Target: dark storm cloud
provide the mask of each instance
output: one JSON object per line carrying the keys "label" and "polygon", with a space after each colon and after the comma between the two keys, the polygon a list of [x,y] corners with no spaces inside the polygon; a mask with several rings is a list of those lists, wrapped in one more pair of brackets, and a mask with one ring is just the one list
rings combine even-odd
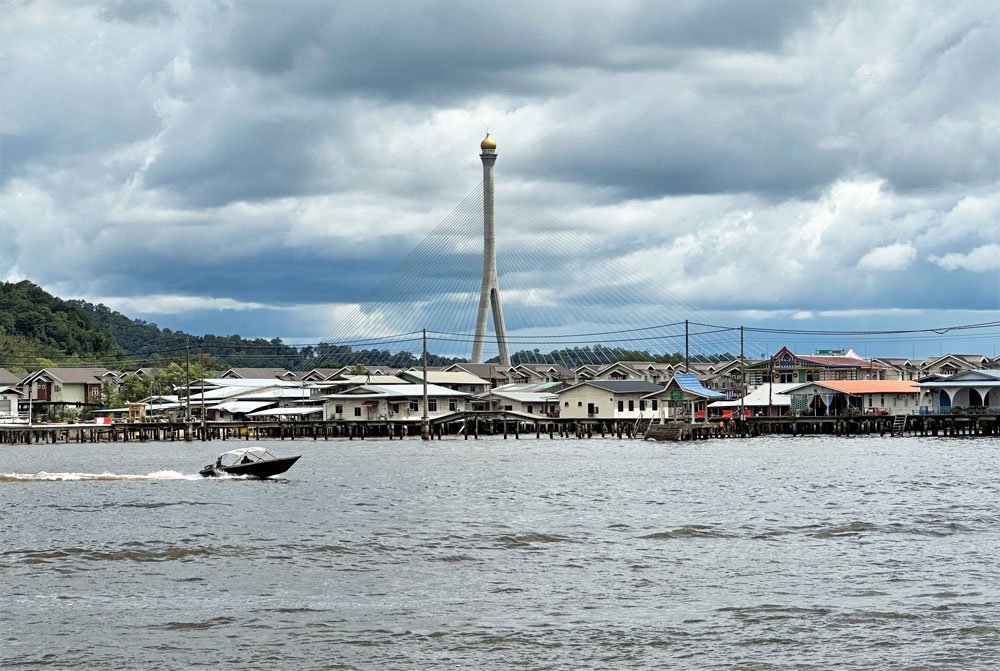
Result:
{"label": "dark storm cloud", "polygon": [[163,189],[180,198],[185,205],[196,207],[224,205],[237,200],[251,201],[310,194],[317,192],[325,178],[320,172],[317,140],[323,134],[316,120],[299,118],[292,112],[280,112],[281,116],[250,116],[234,108],[189,116],[190,123],[179,124],[165,134],[164,151],[156,157],[145,173],[144,183],[148,188]]}
{"label": "dark storm cloud", "polygon": [[361,7],[355,3],[309,4],[290,7],[254,2],[235,6],[220,41],[207,44],[203,54],[212,61],[270,76],[284,75],[313,94],[339,95],[362,94],[382,97],[443,100],[485,93],[546,95],[602,70],[617,71],[645,70],[677,65],[679,50],[687,48],[777,50],[787,33],[805,23],[820,4],[789,2],[673,2],[671,13],[663,12],[660,3],[631,3],[603,6],[566,2],[539,4],[522,1],[491,5],[463,2],[416,3],[383,2]]}

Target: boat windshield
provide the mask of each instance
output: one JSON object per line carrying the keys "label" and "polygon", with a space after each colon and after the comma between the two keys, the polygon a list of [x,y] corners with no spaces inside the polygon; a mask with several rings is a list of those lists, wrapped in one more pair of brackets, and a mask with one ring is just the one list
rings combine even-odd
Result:
{"label": "boat windshield", "polygon": [[248,448],[230,451],[222,454],[219,458],[219,462],[223,466],[233,466],[248,463],[255,463],[261,461],[272,460],[277,458],[264,448],[256,447]]}

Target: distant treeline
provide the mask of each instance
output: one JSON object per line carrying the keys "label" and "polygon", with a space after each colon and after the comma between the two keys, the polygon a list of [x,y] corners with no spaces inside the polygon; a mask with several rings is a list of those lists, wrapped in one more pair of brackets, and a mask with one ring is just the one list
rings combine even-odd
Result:
{"label": "distant treeline", "polygon": [[269,339],[247,339],[238,335],[220,336],[210,334],[199,336],[160,327],[156,324],[137,319],[132,319],[102,304],[95,305],[81,300],[67,301],[86,312],[99,324],[109,329],[122,349],[131,356],[149,359],[154,366],[157,359],[172,361],[185,359],[189,341],[192,357],[204,362],[206,366],[229,367],[280,367],[296,370],[304,356],[297,347],[286,345],[280,338]]}

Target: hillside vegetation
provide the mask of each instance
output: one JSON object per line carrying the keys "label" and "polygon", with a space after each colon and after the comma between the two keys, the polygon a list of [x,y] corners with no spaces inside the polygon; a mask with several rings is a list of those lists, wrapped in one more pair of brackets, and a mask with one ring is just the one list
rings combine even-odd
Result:
{"label": "hillside vegetation", "polygon": [[0,283],[0,363],[16,368],[19,363],[30,365],[51,365],[50,357],[73,362],[114,359],[123,353],[109,329],[100,324],[81,308],[51,295],[29,281],[15,283]]}

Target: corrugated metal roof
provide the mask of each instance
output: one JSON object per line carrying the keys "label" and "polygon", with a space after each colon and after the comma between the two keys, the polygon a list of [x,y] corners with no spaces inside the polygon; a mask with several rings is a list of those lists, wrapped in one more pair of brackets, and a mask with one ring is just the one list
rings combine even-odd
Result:
{"label": "corrugated metal roof", "polygon": [[[303,382],[281,380],[274,378],[206,378],[204,381],[207,386],[249,387],[303,387]],[[192,381],[192,388],[200,385],[200,381]]]}
{"label": "corrugated metal roof", "polygon": [[[521,403],[542,403],[556,401],[559,397],[553,393],[512,392],[499,392],[494,390],[492,395],[501,398],[509,399]],[[479,398],[485,398],[481,394]]]}
{"label": "corrugated metal roof", "polygon": [[400,377],[395,375],[349,375],[345,374],[325,381],[331,384],[348,383],[361,385],[368,384],[378,384],[382,385],[401,384],[406,384],[406,381]]}
{"label": "corrugated metal roof", "polygon": [[[402,384],[400,385],[361,385],[355,389],[356,393],[342,393],[325,395],[324,398],[335,399],[398,397],[418,398],[423,395],[423,384]],[[427,386],[428,396],[469,396],[469,394],[428,383]]]}
{"label": "corrugated metal roof", "polygon": [[776,383],[772,384],[764,384],[754,389],[742,399],[719,401],[708,404],[711,408],[744,406],[753,407],[786,406],[791,405],[791,397],[784,393],[790,389],[801,386],[797,383]]}
{"label": "corrugated metal roof", "polygon": [[236,368],[231,368],[225,371],[224,375],[232,375],[241,378],[271,378],[273,379],[288,375],[291,372],[283,368],[255,367],[238,367]]}
{"label": "corrugated metal roof", "polygon": [[673,378],[682,389],[705,397],[709,399],[724,399],[725,395],[721,393],[705,388],[701,383],[695,374],[675,374]]}
{"label": "corrugated metal roof", "polygon": [[240,413],[249,413],[266,407],[274,402],[263,401],[265,402],[255,401],[231,401],[212,406],[210,409],[233,414]]}
{"label": "corrugated metal roof", "polygon": [[301,407],[299,408],[274,408],[248,413],[248,417],[277,416],[301,416],[318,413],[322,413],[323,407]]}
{"label": "corrugated metal roof", "polygon": [[[489,382],[471,373],[464,371],[434,371],[428,370],[427,379],[429,383],[444,384],[488,385]],[[423,371],[404,371],[401,375],[405,378],[414,378],[418,380],[423,380]]]}
{"label": "corrugated metal roof", "polygon": [[915,382],[909,381],[885,380],[855,380],[851,381],[818,381],[800,384],[785,392],[789,394],[795,394],[797,389],[801,389],[814,385],[827,388],[840,393],[850,394],[889,393],[919,393],[919,388]]}
{"label": "corrugated metal roof", "polygon": [[590,380],[568,388],[555,393],[561,393],[577,387],[581,384],[593,386],[614,393],[642,393],[646,394],[664,390],[664,385],[638,380]]}

